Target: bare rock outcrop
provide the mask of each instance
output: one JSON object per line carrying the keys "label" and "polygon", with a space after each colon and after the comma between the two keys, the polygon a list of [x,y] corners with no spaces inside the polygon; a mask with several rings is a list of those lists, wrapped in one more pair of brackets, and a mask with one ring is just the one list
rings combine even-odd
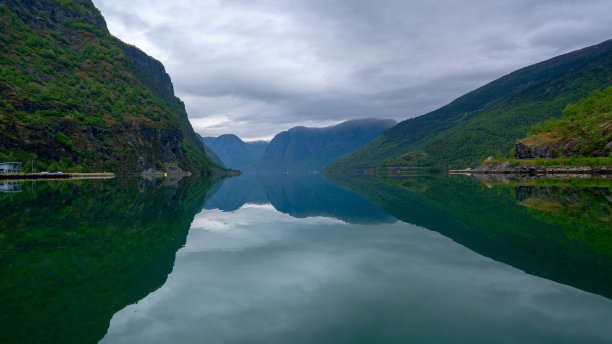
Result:
{"label": "bare rock outcrop", "polygon": [[556,158],[561,156],[568,157],[579,156],[582,152],[582,145],[578,140],[572,139],[562,139],[554,134],[552,133],[545,133],[543,134],[535,135],[521,140],[515,144],[515,159],[522,159],[549,158]]}

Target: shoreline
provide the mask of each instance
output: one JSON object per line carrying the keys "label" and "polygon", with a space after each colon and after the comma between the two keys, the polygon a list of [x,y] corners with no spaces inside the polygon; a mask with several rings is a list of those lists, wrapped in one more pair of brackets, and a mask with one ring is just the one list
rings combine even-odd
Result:
{"label": "shoreline", "polygon": [[511,167],[506,163],[493,163],[493,164],[482,166],[482,165],[474,169],[454,170],[448,170],[449,174],[502,174],[525,175],[600,175],[612,175],[612,166],[597,167],[587,166],[550,166],[528,165],[522,165]]}
{"label": "shoreline", "polygon": [[24,173],[11,173],[9,174],[0,174],[0,180],[61,180],[90,179],[111,179],[117,176],[113,173]]}

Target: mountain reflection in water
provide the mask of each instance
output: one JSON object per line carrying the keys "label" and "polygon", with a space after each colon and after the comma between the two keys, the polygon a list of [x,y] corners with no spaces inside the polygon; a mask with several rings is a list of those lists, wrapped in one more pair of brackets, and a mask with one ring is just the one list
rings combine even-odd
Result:
{"label": "mountain reflection in water", "polygon": [[[338,175],[329,175],[330,179],[360,194],[400,220],[419,225],[438,232],[480,254],[510,265],[529,273],[612,298],[612,241],[610,195],[612,180],[548,180],[513,182],[504,177],[502,181],[488,179],[486,185],[469,176],[424,175],[400,178],[388,178],[368,176],[353,177]],[[535,184],[530,186],[523,183]]]}
{"label": "mountain reflection in water", "polygon": [[211,199],[206,202],[205,209],[219,209],[225,211],[234,211],[246,204],[265,204],[269,203],[277,210],[295,217],[300,218],[319,216],[336,218],[349,223],[376,223],[387,222],[391,223],[397,220],[358,194],[348,190],[332,182],[321,174],[292,174],[288,175],[278,174],[268,175],[244,175],[239,177],[222,180]]}
{"label": "mountain reflection in water", "polygon": [[77,181],[24,184],[20,193],[0,193],[2,223],[0,229],[0,267],[4,277],[0,282],[0,342],[158,343],[173,342],[349,342],[456,342],[487,343],[496,341],[549,343],[600,342],[612,341],[612,256],[610,228],[610,186],[601,181],[534,181],[483,184],[471,177],[426,175],[403,178],[380,178],[368,176],[270,175],[237,177],[213,182],[209,179]]}
{"label": "mountain reflection in water", "polygon": [[[568,237],[561,226],[543,221],[517,202],[514,188],[486,188],[473,179],[432,176],[397,179],[331,177],[355,193],[331,185],[320,177],[268,177],[258,180],[242,176],[224,181],[192,223],[185,246],[178,251],[174,269],[163,287],[114,315],[103,343],[165,343],[169,342],[258,343],[403,343],[407,342],[520,343],[596,343],[612,341],[612,301],[601,295],[610,295],[607,253],[596,251],[588,244]],[[390,214],[381,218],[377,205]],[[386,218],[397,218],[404,221],[380,221]]]}
{"label": "mountain reflection in water", "polygon": [[192,219],[205,201],[210,184],[208,179],[185,179],[175,184],[138,179],[101,181],[37,182],[30,187],[30,181],[22,193],[0,194],[0,269],[2,276],[0,283],[0,343],[95,343],[103,337],[113,314],[124,307],[139,300],[163,285],[173,268],[176,251],[184,244]]}

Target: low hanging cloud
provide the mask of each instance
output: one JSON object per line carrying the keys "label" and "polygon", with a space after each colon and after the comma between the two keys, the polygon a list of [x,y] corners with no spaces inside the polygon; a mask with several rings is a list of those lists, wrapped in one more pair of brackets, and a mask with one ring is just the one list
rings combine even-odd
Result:
{"label": "low hanging cloud", "polygon": [[420,115],[437,108],[471,90],[521,67],[612,38],[612,2],[608,0],[529,0],[473,1],[337,0],[232,0],[216,1],[176,0],[171,2],[158,0],[93,0],[106,19],[111,33],[162,61],[172,78],[177,94],[186,104],[190,119],[196,131],[206,136],[234,133],[245,139],[268,138],[295,125],[324,126],[350,119],[372,117],[401,120]]}

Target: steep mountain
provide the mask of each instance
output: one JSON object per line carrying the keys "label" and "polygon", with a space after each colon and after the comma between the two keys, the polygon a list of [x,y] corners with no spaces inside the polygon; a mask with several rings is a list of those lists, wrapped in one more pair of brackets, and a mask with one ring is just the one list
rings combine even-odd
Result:
{"label": "steep mountain", "polygon": [[254,165],[253,169],[269,171],[312,171],[321,170],[330,163],[342,156],[357,150],[395,124],[394,120],[364,119],[347,121],[337,125],[324,128],[316,128],[296,127],[276,135],[268,145],[261,159]]}
{"label": "steep mountain", "polygon": [[255,160],[259,160],[263,155],[269,143],[268,141],[251,141],[249,142],[245,142],[246,146],[247,144],[247,149],[248,149]]}
{"label": "steep mountain", "polygon": [[536,124],[531,130],[530,136],[519,141],[515,147],[515,158],[520,159],[547,158],[584,157],[606,157],[611,155],[612,149],[612,86],[602,91],[596,90],[576,104],[567,105],[561,118],[557,118]]}
{"label": "steep mountain", "polygon": [[218,156],[205,142],[205,138],[198,134],[197,134],[203,145],[205,150],[205,153],[209,160],[218,166],[227,167]]}
{"label": "steep mountain", "polygon": [[329,165],[327,171],[358,170],[381,166],[403,166],[432,169],[461,168],[477,164],[481,157],[510,151],[516,140],[525,136],[533,124],[544,120],[559,116],[566,105],[576,102],[593,90],[602,89],[612,84],[612,39],[600,44],[569,53],[516,71],[492,82],[457,99],[444,107],[424,115],[403,121],[361,149]]}
{"label": "steep mountain", "polygon": [[172,83],[162,64],[135,47],[125,44],[110,34],[100,13],[89,0],[64,1],[60,0],[36,0],[18,1],[0,0],[0,154],[2,159],[21,161],[27,166],[34,160],[38,170],[141,172],[146,170],[187,171],[194,173],[209,173],[214,166],[205,155],[205,148],[189,123],[184,105],[174,94]]}
{"label": "steep mountain", "polygon": [[250,148],[249,145],[233,134],[226,134],[218,137],[202,137],[203,142],[218,156],[225,166],[234,169],[240,169],[254,162],[257,158],[257,148]]}

